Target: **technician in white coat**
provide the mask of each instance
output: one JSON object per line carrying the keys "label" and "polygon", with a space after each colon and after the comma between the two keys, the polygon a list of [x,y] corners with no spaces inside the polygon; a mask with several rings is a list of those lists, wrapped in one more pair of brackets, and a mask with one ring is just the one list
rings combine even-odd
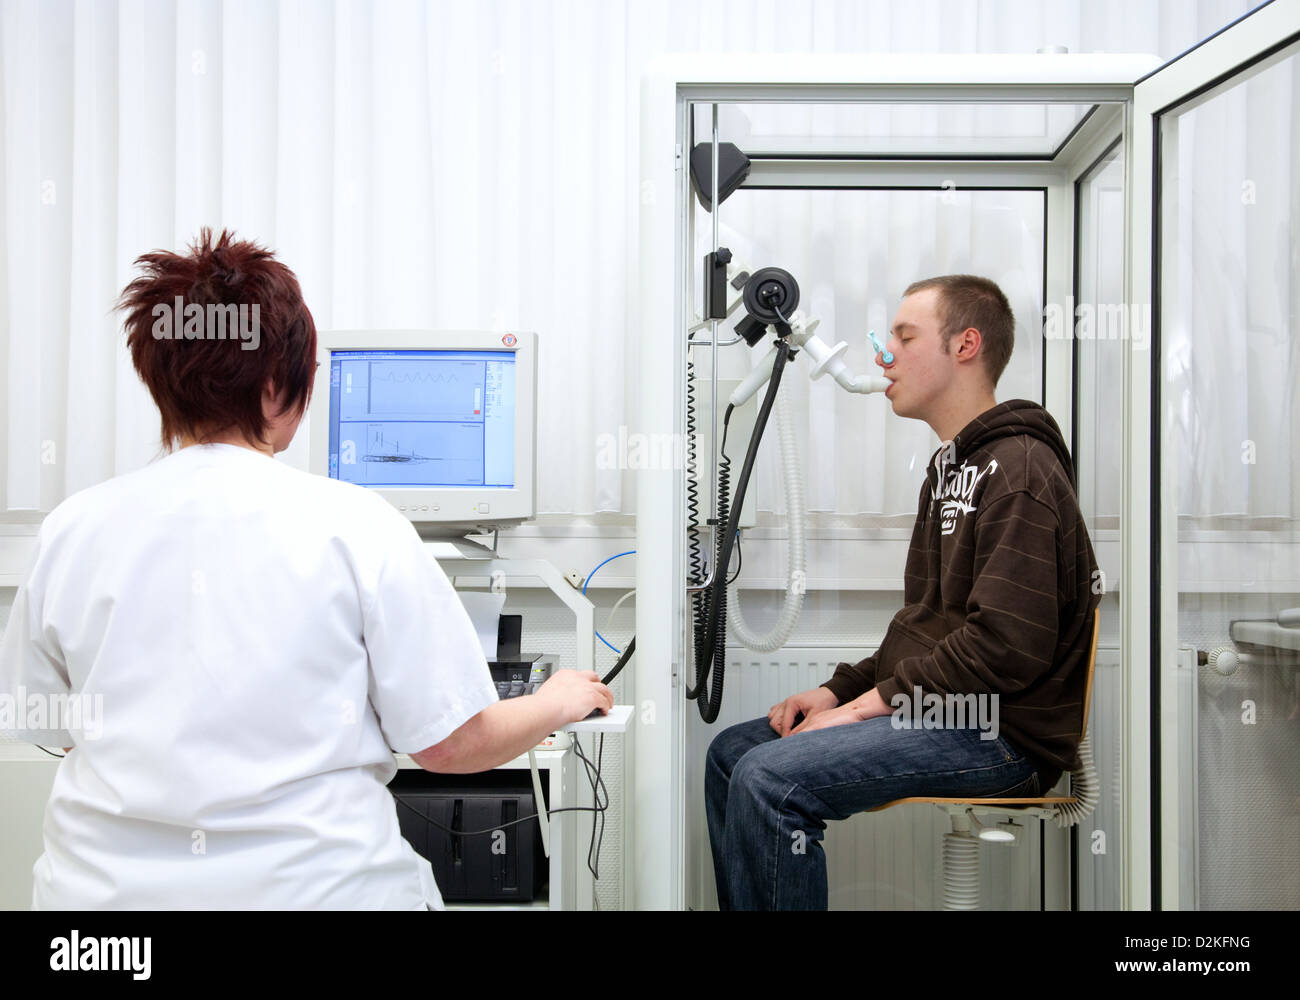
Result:
{"label": "technician in white coat", "polygon": [[[311,395],[317,335],[293,274],[259,246],[204,231],[188,255],[149,253],[122,300],[133,363],[161,409],[163,443],[180,447],[144,468],[75,494],[45,517],[31,574],[17,595],[0,651],[0,690],[22,706],[10,725],[15,734],[36,743],[71,748],[58,770],[44,820],[45,851],[34,867],[33,908],[442,908],[430,867],[400,836],[394,801],[385,786],[395,772],[394,750],[437,772],[476,773],[514,758],[560,726],[612,706],[612,694],[591,672],[560,670],[535,695],[499,702],[475,632],[450,584],[405,518],[362,487],[300,472],[272,458],[289,445]],[[218,340],[203,325],[213,310],[174,314],[176,338],[162,335],[177,295],[186,303],[258,304],[257,330]]]}

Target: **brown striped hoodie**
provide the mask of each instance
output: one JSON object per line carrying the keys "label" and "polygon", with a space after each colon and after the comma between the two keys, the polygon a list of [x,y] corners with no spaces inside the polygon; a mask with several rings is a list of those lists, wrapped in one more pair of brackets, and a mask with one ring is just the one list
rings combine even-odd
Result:
{"label": "brown striped hoodie", "polygon": [[1095,556],[1078,507],[1072,459],[1056,422],[1039,403],[1010,399],[982,413],[931,458],[905,567],[905,607],[896,614],[877,653],[854,665],[840,663],[826,686],[844,703],[876,687],[887,705],[901,692],[914,700],[914,693],[997,695],[998,732],[1034,763],[1044,795],[1074,762],[1080,737],[1093,612],[1101,598]]}

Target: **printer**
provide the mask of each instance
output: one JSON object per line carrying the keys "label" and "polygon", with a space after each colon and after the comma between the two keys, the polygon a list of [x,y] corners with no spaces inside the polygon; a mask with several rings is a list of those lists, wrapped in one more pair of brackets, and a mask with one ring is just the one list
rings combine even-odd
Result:
{"label": "printer", "polygon": [[537,654],[521,654],[522,616],[501,614],[498,621],[497,656],[487,662],[500,699],[506,699],[534,693],[550,676],[555,666],[555,658]]}

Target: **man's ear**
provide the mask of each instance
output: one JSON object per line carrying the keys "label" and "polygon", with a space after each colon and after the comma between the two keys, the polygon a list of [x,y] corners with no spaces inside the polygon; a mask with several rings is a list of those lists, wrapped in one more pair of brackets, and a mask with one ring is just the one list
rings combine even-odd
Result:
{"label": "man's ear", "polygon": [[955,336],[958,346],[955,354],[957,361],[969,361],[977,357],[982,345],[982,338],[978,328],[968,327]]}

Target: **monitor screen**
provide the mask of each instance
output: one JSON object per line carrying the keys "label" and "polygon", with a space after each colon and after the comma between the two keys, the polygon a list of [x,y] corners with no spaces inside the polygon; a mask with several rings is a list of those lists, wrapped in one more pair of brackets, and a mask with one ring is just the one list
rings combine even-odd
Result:
{"label": "monitor screen", "polygon": [[507,490],[515,488],[516,357],[514,352],[471,350],[335,350],[330,352],[328,476],[371,488],[408,488],[471,487]]}

